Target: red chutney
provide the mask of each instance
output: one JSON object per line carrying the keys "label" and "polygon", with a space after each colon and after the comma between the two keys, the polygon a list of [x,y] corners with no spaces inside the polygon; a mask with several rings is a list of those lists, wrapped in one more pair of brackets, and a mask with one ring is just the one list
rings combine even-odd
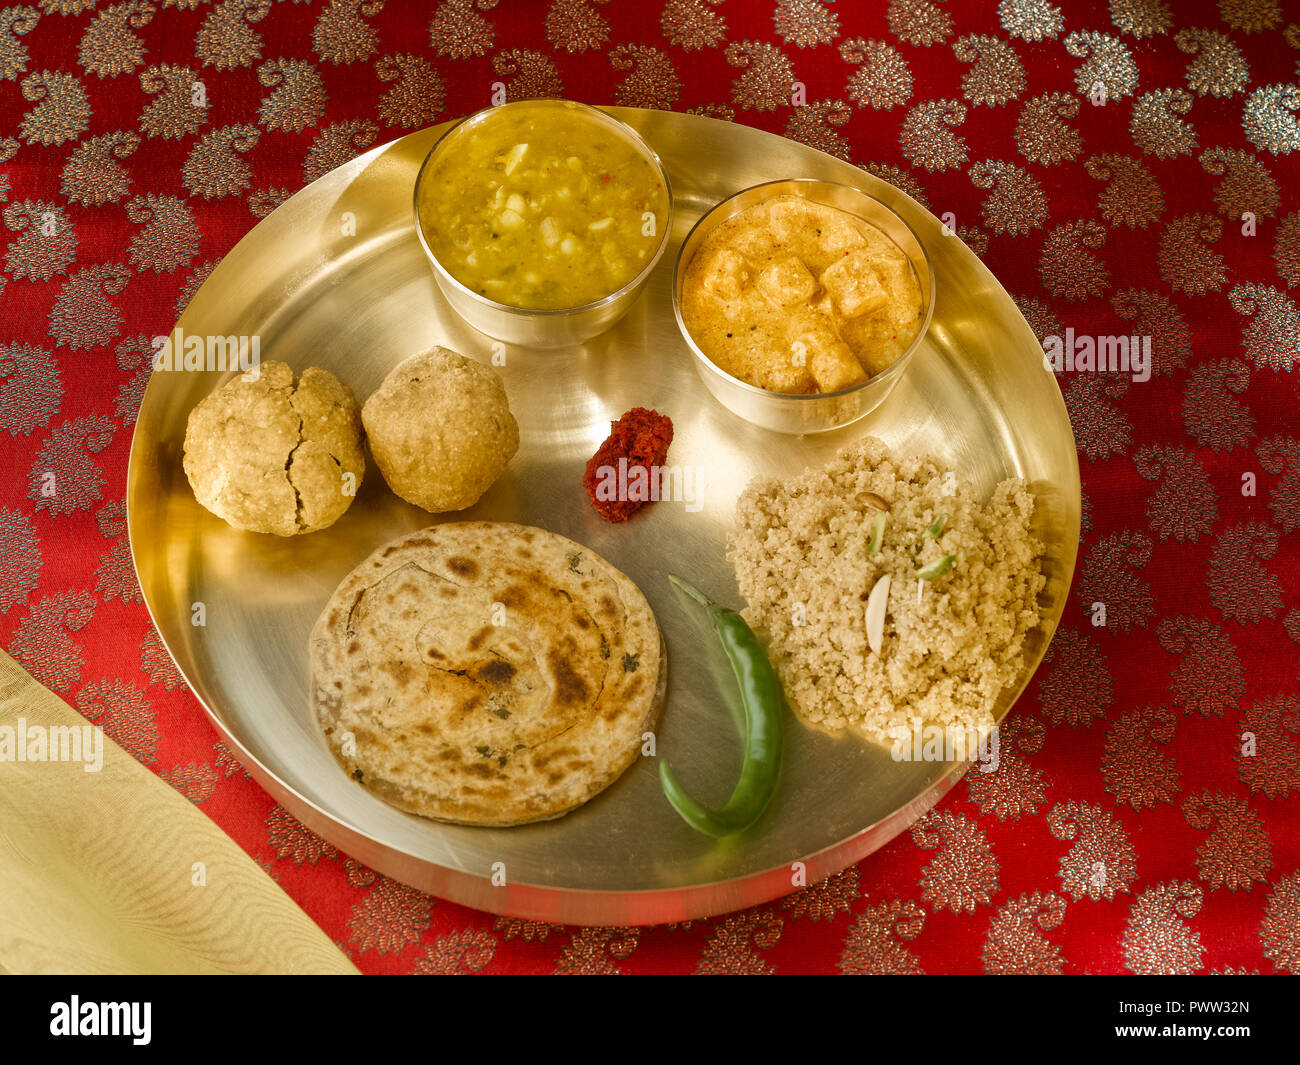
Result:
{"label": "red chutney", "polygon": [[609,522],[624,521],[650,502],[657,500],[660,470],[664,465],[673,436],[673,426],[670,418],[645,408],[632,408],[611,425],[611,433],[587,464],[583,481],[587,494],[596,510]]}

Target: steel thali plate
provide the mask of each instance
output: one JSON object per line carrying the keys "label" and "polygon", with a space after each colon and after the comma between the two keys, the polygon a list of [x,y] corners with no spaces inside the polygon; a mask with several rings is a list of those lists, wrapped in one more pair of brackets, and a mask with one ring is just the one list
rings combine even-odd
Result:
{"label": "steel thali plate", "polygon": [[[1006,476],[1024,477],[1037,501],[1035,532],[1047,543],[1041,626],[1031,636],[1025,670],[1000,699],[995,716],[1007,713],[1040,661],[1065,605],[1079,540],[1080,484],[1074,440],[1060,391],[1031,329],[994,277],[965,245],[905,194],[848,163],[778,136],[731,123],[677,113],[608,108],[647,138],[669,170],[676,207],[670,245],[638,301],[613,331],[567,352],[508,349],[500,369],[521,433],[521,448],[502,477],[473,509],[435,519],[391,494],[371,460],[353,507],[329,530],[288,539],[235,531],[196,503],[181,466],[186,417],[198,401],[231,374],[156,371],[144,397],[132,446],[127,498],[131,546],[144,596],[162,639],[218,730],[251,774],[290,812],[342,851],[388,875],[458,903],[516,917],[576,924],[648,924],[702,917],[758,904],[790,892],[797,861],[809,883],[851,865],[907,828],[959,780],[967,765],[893,761],[887,749],[810,729],[789,718],[781,784],[767,814],[744,834],[718,843],[691,830],[662,798],[654,759],[644,758],[591,803],[556,821],[499,830],[442,824],[399,812],[368,793],[339,770],[315,724],[309,702],[308,633],[333,589],[374,547],[438,520],[504,520],[540,526],[590,546],[634,579],[653,606],[667,641],[670,685],[656,746],[701,801],[722,804],[740,770],[743,717],[732,681],[698,613],[669,587],[668,572],[679,574],[728,604],[742,603],[724,550],[737,496],[754,475],[794,475],[862,435],[874,434],[899,453],[931,453],[986,495]],[[882,406],[853,426],[814,436],[786,437],[753,427],[716,403],[699,379],[672,316],[672,269],[689,227],[714,203],[752,184],[797,175],[853,184],[894,208],[914,229],[930,255],[937,290],[933,323],[902,380]],[[187,336],[258,336],[262,358],[328,369],[364,400],[401,359],[440,344],[490,363],[495,342],[460,321],[441,297],[412,228],[411,191],[418,167],[446,123],[383,145],[329,173],[290,198],[246,235],[206,280],[177,323]],[[596,516],[580,486],[583,468],[621,412],[635,406],[655,407],[675,422],[669,463],[695,470],[694,503],[661,501],[625,524],[611,525]],[[206,625],[192,625],[194,603],[203,603]]]}

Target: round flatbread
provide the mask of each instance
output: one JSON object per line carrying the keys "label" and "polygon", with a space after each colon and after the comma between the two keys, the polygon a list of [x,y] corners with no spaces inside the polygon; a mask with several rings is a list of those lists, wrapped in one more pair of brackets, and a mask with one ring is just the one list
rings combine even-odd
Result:
{"label": "round flatbread", "polygon": [[591,549],[542,529],[507,523],[474,522],[440,524],[396,540],[372,554],[339,585],[313,629],[310,646],[314,711],[333,753],[348,773],[379,797],[405,811],[456,823],[504,826],[555,818],[583,804],[614,781],[639,755],[644,733],[655,728],[666,681],[665,655],[653,611],[635,584]]}

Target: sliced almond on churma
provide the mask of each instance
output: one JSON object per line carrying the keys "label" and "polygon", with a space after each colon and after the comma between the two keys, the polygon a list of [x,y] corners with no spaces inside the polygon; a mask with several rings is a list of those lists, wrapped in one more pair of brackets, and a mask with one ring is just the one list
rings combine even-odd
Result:
{"label": "sliced almond on churma", "polygon": [[880,654],[882,643],[884,622],[891,579],[890,574],[885,574],[876,581],[869,596],[865,610],[866,628],[868,643],[873,653]]}

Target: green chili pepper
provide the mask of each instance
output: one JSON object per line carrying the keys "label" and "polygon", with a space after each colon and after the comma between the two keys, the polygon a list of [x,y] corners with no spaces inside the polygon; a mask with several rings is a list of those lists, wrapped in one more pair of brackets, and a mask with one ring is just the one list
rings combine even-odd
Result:
{"label": "green chili pepper", "polygon": [[874,555],[880,550],[887,519],[885,512],[877,510],[872,516],[871,535],[866,550],[867,555]]}
{"label": "green chili pepper", "polygon": [[933,539],[938,539],[945,527],[948,516],[946,513],[941,515],[928,527],[927,532]]}
{"label": "green chili pepper", "polygon": [[917,571],[918,578],[925,580],[933,580],[945,574],[951,569],[956,558],[956,554],[948,554],[928,564]]}
{"label": "green chili pepper", "polygon": [[686,582],[670,574],[670,582],[704,606],[726,653],[741,691],[746,720],[745,754],[740,778],[724,808],[716,811],[704,807],[683,790],[665,759],[660,761],[660,783],[668,800],[686,822],[702,833],[719,838],[748,828],[763,812],[775,791],[781,763],[782,747],[782,692],[778,678],[751,628],[737,612],[717,604]]}

